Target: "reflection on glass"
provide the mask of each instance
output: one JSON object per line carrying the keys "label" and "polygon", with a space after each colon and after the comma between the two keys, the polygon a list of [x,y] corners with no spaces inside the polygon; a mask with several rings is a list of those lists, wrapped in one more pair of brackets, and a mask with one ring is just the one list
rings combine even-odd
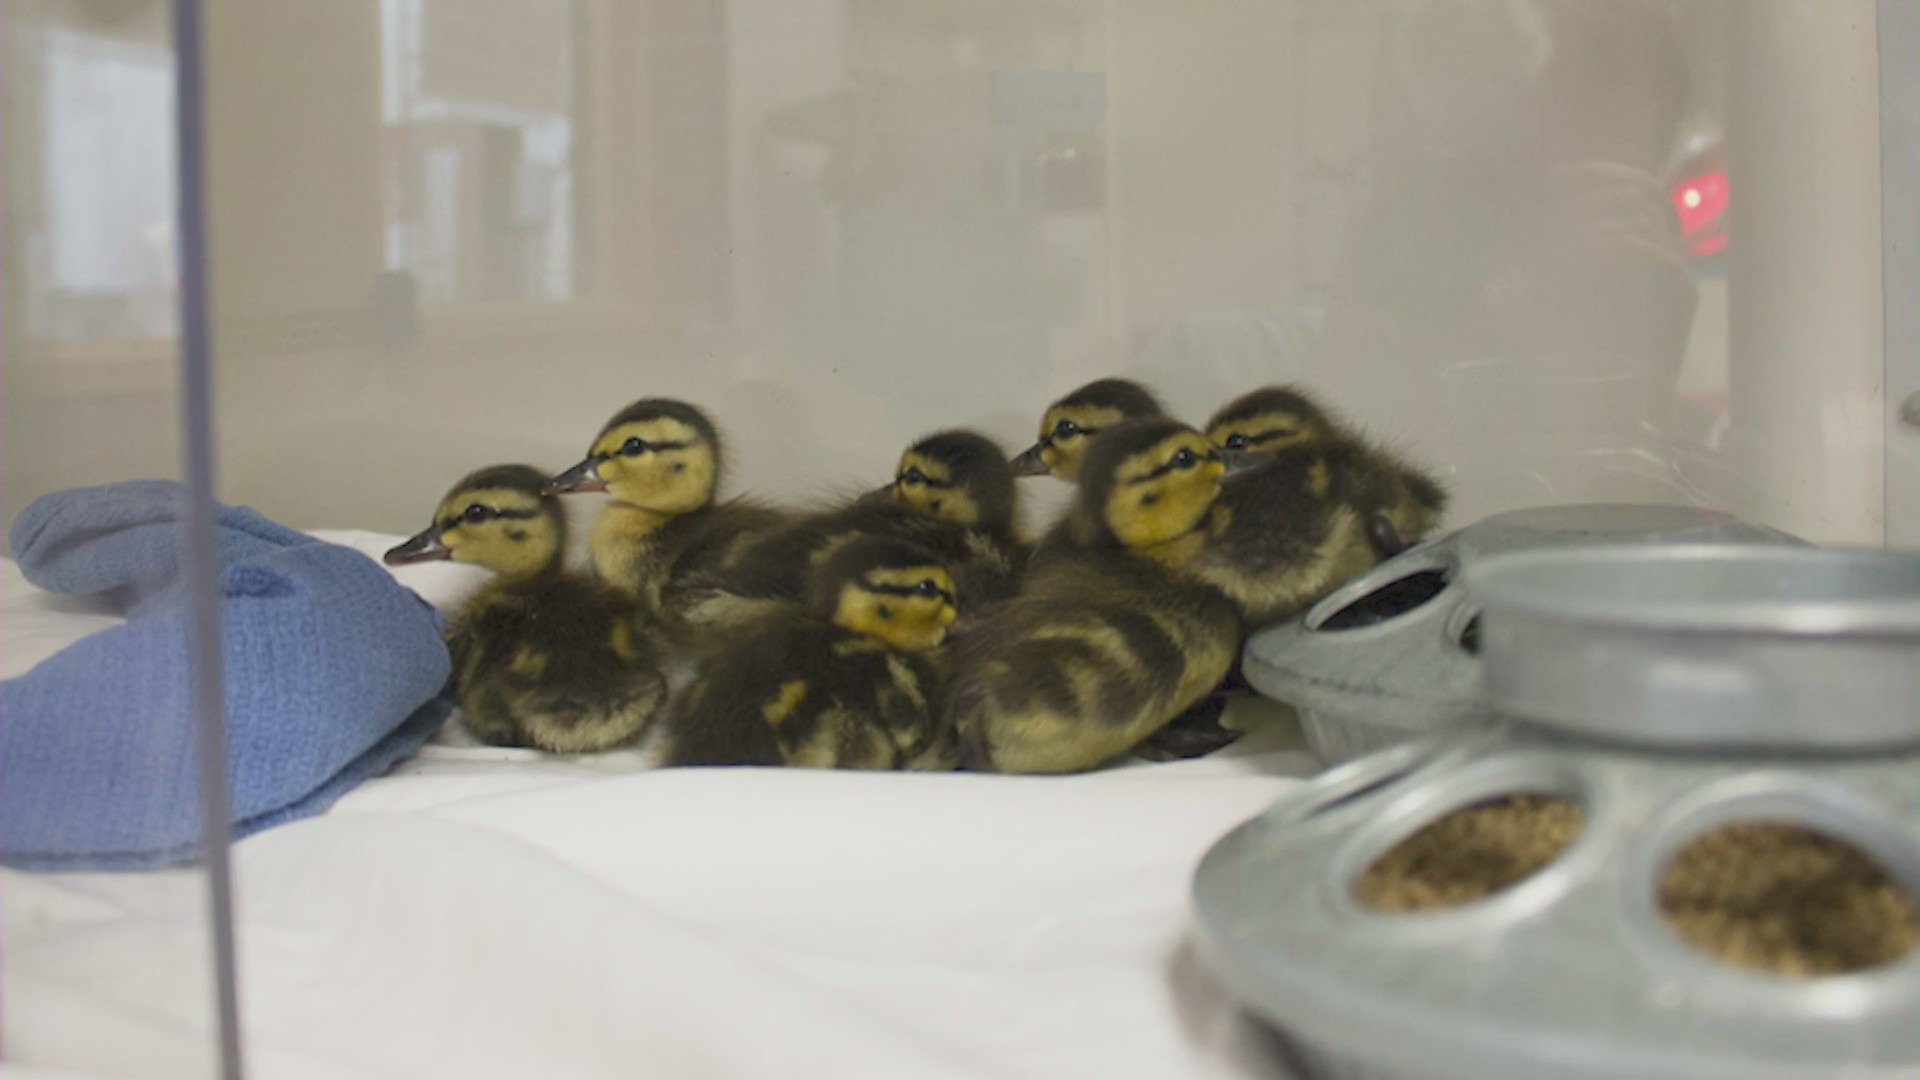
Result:
{"label": "reflection on glass", "polygon": [[575,190],[573,102],[575,13],[571,4],[531,4],[509,0],[381,0],[382,95],[388,181],[385,243],[387,268],[412,272],[428,302],[568,299],[575,294],[574,218]]}
{"label": "reflection on glass", "polygon": [[5,62],[16,70],[8,86],[8,184],[16,189],[25,235],[21,252],[29,328],[34,336],[55,340],[168,338],[176,331],[173,230],[174,142],[171,125],[173,65],[171,50],[161,44],[29,21],[8,27]]}

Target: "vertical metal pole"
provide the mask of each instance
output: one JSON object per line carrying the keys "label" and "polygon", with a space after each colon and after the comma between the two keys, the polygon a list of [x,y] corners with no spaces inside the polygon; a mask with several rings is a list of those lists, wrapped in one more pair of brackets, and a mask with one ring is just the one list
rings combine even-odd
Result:
{"label": "vertical metal pole", "polygon": [[191,678],[198,723],[198,757],[203,850],[208,886],[220,1049],[220,1075],[226,1080],[240,1080],[241,1068],[229,848],[230,836],[217,552],[213,518],[214,480],[209,308],[204,177],[205,130],[200,0],[174,0],[172,13],[176,71],[177,203],[176,229],[179,257],[181,419],[188,504],[184,509],[185,574],[191,598]]}

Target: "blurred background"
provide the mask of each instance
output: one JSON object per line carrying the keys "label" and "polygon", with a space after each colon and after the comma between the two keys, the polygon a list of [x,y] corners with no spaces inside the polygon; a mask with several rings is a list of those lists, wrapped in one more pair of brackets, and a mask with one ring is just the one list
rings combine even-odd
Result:
{"label": "blurred background", "polygon": [[[455,477],[486,462],[572,463],[607,416],[637,396],[672,394],[710,407],[730,441],[734,487],[791,499],[879,481],[909,438],[941,425],[978,425],[1020,449],[1049,399],[1092,377],[1119,372],[1149,380],[1190,420],[1255,384],[1304,380],[1373,433],[1450,476],[1456,525],[1513,506],[1602,499],[1709,503],[1823,542],[1916,544],[1915,437],[1898,412],[1914,385],[1912,4],[1846,0],[837,0],[206,0],[207,112],[221,495],[298,526],[412,531]],[[0,66],[0,409],[4,516],[57,487],[177,473],[173,65],[164,0],[4,0]],[[1906,54],[1881,73],[1886,19]],[[1042,480],[1026,490],[1056,502],[1065,486]]]}

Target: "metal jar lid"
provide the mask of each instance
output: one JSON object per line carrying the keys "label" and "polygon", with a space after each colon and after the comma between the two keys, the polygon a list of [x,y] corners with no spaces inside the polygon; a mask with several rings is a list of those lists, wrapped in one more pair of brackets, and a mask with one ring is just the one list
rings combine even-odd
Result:
{"label": "metal jar lid", "polygon": [[[1571,545],[1720,543],[1799,544],[1796,538],[1707,508],[1679,505],[1593,503],[1540,507],[1498,514],[1404,552],[1347,583],[1298,618],[1254,633],[1245,650],[1243,669],[1255,689],[1298,708],[1311,747],[1326,760],[1338,761],[1454,723],[1480,706],[1481,659],[1472,650],[1480,604],[1462,578],[1465,569],[1501,553]],[[1360,606],[1392,594],[1399,609],[1361,619],[1349,618]]]}
{"label": "metal jar lid", "polygon": [[1789,748],[1833,753],[1920,745],[1920,557],[1908,552],[1711,545],[1566,548],[1499,555],[1465,568],[1466,586],[1482,606],[1481,653],[1485,702],[1500,714],[1592,737],[1678,747]]}

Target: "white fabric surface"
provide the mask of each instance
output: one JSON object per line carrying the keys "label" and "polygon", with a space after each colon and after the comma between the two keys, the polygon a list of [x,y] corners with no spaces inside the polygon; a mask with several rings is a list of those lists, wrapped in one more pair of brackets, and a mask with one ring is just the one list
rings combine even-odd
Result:
{"label": "white fabric surface", "polygon": [[[1238,1013],[1187,942],[1189,875],[1208,845],[1316,767],[1277,723],[1212,759],[1059,778],[728,770],[652,770],[637,752],[573,759],[476,746],[452,731],[389,775],[363,784],[324,816],[260,833],[234,848],[242,1004],[250,1075],[269,1078],[400,1077],[1285,1077],[1268,1037]],[[0,875],[0,1048],[12,1077],[209,1075],[211,1007],[202,885],[194,872],[128,875]],[[0,571],[0,675],[14,675],[113,618],[84,603],[36,593],[8,562]],[[399,577],[435,603],[451,604],[480,578],[463,567],[404,568]],[[325,537],[375,553],[396,537],[328,532]]]}

